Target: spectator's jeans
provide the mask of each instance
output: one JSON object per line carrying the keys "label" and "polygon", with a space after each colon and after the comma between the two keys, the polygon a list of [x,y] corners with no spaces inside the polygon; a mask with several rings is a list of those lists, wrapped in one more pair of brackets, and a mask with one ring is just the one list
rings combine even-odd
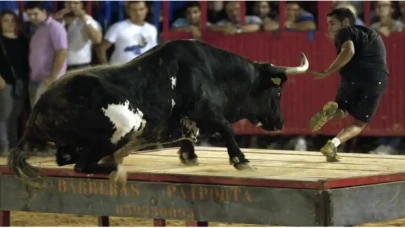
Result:
{"label": "spectator's jeans", "polygon": [[43,81],[30,81],[28,91],[29,89],[29,98],[31,110],[32,110],[35,104],[39,99],[42,94],[48,89]]}
{"label": "spectator's jeans", "polygon": [[24,99],[14,99],[12,96],[12,91],[13,85],[7,85],[4,89],[0,91],[0,152],[4,152],[11,148],[16,146],[18,142],[19,118],[23,110],[24,104]]}

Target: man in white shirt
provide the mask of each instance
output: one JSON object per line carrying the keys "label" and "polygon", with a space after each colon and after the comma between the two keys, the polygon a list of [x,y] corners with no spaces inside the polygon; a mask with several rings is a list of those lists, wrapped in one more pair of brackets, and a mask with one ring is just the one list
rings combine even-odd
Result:
{"label": "man in white shirt", "polygon": [[108,29],[101,44],[100,45],[98,51],[99,62],[102,64],[108,63],[106,51],[114,44],[114,51],[110,59],[109,63],[113,65],[122,64],[127,62],[138,56],[157,45],[157,29],[152,24],[145,22],[146,14],[147,16],[148,9],[144,1],[138,1],[134,2],[128,2],[127,10],[129,17],[129,19],[115,23]]}
{"label": "man in white shirt", "polygon": [[53,17],[60,21],[64,24],[67,31],[68,39],[68,50],[67,54],[68,68],[70,70],[89,66],[92,60],[92,50],[93,44],[99,44],[102,40],[102,29],[99,23],[84,11],[84,6],[82,1],[65,1],[65,8],[57,12]]}

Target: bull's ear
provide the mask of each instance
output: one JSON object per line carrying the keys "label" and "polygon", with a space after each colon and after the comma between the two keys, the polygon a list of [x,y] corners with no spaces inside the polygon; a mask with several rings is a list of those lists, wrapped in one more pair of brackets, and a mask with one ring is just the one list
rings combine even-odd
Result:
{"label": "bull's ear", "polygon": [[281,85],[281,80],[282,79],[273,77],[270,79],[274,82],[273,83],[279,86]]}

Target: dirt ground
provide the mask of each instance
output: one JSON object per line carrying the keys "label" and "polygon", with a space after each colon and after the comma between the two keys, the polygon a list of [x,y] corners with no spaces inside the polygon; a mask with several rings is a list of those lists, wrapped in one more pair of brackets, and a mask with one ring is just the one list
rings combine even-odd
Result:
{"label": "dirt ground", "polygon": [[[97,226],[98,222],[96,216],[85,216],[62,214],[39,213],[25,212],[11,212],[11,226]],[[114,217],[110,217],[110,226],[153,226],[152,220],[150,219],[128,218]],[[405,226],[405,219],[401,219],[399,220],[395,220],[383,222],[375,223],[362,224],[361,226]],[[242,224],[220,223],[209,223],[209,226],[260,226],[258,225]],[[184,226],[184,221],[171,220],[167,220],[166,225],[169,226]]]}
{"label": "dirt ground", "polygon": [[[98,221],[97,216],[93,216],[85,215],[86,216],[63,214],[40,213],[26,212],[11,212],[11,226],[98,226]],[[128,218],[122,217],[110,217],[110,226],[153,226],[153,219]],[[210,226],[260,226],[258,225],[240,224],[218,223],[209,223]],[[174,220],[166,220],[166,226],[184,226],[184,221]]]}

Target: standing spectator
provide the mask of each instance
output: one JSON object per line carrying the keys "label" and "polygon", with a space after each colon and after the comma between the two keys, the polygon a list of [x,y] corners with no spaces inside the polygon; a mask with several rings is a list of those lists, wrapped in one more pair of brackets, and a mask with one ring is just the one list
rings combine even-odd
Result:
{"label": "standing spectator", "polygon": [[22,36],[22,29],[17,16],[14,12],[6,10],[0,13],[1,26],[0,27],[0,82],[0,155],[5,155],[9,148],[16,147],[18,140],[19,118],[22,113],[25,99],[27,94],[26,87],[18,87],[16,83],[16,79],[27,83],[29,70],[28,61],[28,47],[29,43],[28,39]]}
{"label": "standing spectator", "polygon": [[132,1],[128,3],[128,11],[129,19],[113,24],[106,33],[103,41],[100,45],[98,52],[100,62],[103,64],[107,63],[107,51],[114,43],[114,51],[109,62],[114,65],[125,63],[140,55],[153,47],[157,44],[157,30],[155,26],[145,21],[148,11],[147,4],[143,1]]}
{"label": "standing spectator", "polygon": [[279,26],[278,22],[273,20],[270,16],[271,12],[271,7],[268,1],[258,1],[254,3],[253,10],[255,15],[261,18],[263,25],[263,30],[266,31],[273,31],[278,29],[280,27]]}
{"label": "standing spectator", "polygon": [[84,11],[84,5],[82,1],[65,1],[65,8],[59,11],[53,16],[56,20],[60,21],[64,24],[67,31],[68,42],[67,61],[68,66],[68,70],[84,67],[90,66],[92,59],[92,50],[93,44],[99,44],[102,39],[102,30],[100,24]]}
{"label": "standing spectator", "polygon": [[364,22],[358,17],[358,14],[356,8],[349,2],[343,2],[338,4],[333,8],[347,8],[352,11],[352,12],[355,16],[355,25],[359,25],[364,26]]}
{"label": "standing spectator", "polygon": [[[191,33],[193,38],[198,40],[201,36],[201,23],[202,21],[201,16],[201,12],[200,3],[198,2],[191,2],[186,5],[185,13],[185,17],[183,17],[179,18],[172,23],[172,31],[192,32]],[[207,22],[207,26],[211,23]]]}
{"label": "standing spectator", "polygon": [[[349,4],[353,6],[355,8],[357,15],[361,15],[363,14],[364,6],[364,1],[356,1],[350,0],[352,1],[345,1],[339,0],[337,1],[332,1],[332,8],[335,9],[337,5],[344,4],[348,3]],[[374,15],[374,12],[370,11],[370,17],[371,19]]]}
{"label": "standing spectator", "polygon": [[29,93],[31,108],[33,108],[35,103],[51,84],[66,72],[67,65],[67,61],[66,57],[67,53],[67,33],[61,24],[50,16],[48,16],[44,3],[39,1],[29,1],[26,6],[26,10],[31,23],[37,27],[31,39],[30,44],[29,64],[31,69],[29,87]]}
{"label": "standing spectator", "polygon": [[[240,13],[240,2],[234,1],[230,1],[225,3],[225,9],[227,18],[222,20],[218,22],[214,25],[208,27],[209,30],[214,31],[219,31],[225,34],[230,35],[241,33],[247,33],[260,31],[262,21],[259,17],[255,16],[249,16],[247,15],[242,19]],[[241,20],[245,20],[245,25],[241,25]]]}
{"label": "standing spectator", "polygon": [[291,1],[287,1],[285,6],[286,10],[286,15],[285,28],[290,31],[312,31],[316,30],[315,18],[314,17],[311,13],[301,8],[300,2]]}
{"label": "standing spectator", "polygon": [[208,1],[207,18],[207,19],[210,23],[214,24],[223,19],[226,18],[226,14],[224,8],[224,1]]}
{"label": "standing spectator", "polygon": [[386,36],[389,36],[391,32],[402,32],[404,28],[404,24],[401,21],[393,19],[392,14],[394,10],[392,6],[392,5],[391,1],[380,1],[376,2],[375,7],[376,14],[379,20],[379,22],[373,23],[371,27]]}

